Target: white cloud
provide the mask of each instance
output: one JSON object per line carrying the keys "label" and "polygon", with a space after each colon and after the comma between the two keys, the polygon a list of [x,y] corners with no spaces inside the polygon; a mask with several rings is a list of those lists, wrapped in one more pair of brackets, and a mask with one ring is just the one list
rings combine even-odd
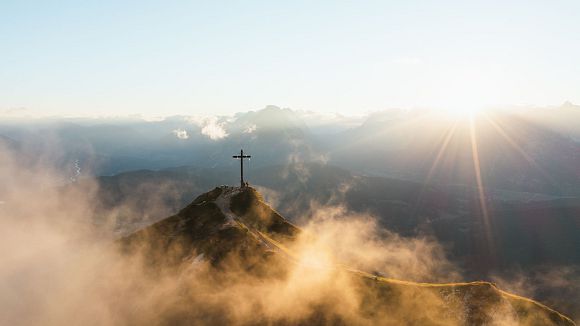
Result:
{"label": "white cloud", "polygon": [[225,138],[229,135],[225,129],[226,121],[219,121],[217,117],[213,116],[209,117],[189,117],[188,121],[201,127],[201,134],[206,136],[213,140],[217,140]]}
{"label": "white cloud", "polygon": [[224,123],[220,123],[218,122],[216,117],[212,117],[207,119],[205,125],[202,126],[201,134],[208,136],[211,140],[216,140],[224,138],[228,136],[228,134],[224,128]]}
{"label": "white cloud", "polygon": [[179,128],[172,131],[172,133],[179,139],[189,139],[189,135],[186,130]]}
{"label": "white cloud", "polygon": [[247,133],[249,134],[254,132],[255,130],[256,132],[257,127],[254,123],[253,125],[249,126],[242,132]]}

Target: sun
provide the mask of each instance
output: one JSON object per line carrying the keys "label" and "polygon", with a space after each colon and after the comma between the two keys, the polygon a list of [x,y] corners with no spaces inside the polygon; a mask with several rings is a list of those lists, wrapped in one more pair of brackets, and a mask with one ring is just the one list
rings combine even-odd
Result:
{"label": "sun", "polygon": [[504,101],[504,89],[501,76],[493,73],[493,69],[486,69],[476,66],[461,66],[454,70],[450,70],[447,74],[440,76],[432,86],[434,105],[452,118],[472,118],[489,109],[501,105]]}
{"label": "sun", "polygon": [[441,101],[440,105],[442,110],[453,118],[472,118],[476,116],[491,107],[494,103],[495,97],[492,90],[479,80],[466,80],[463,82],[455,81],[449,86],[453,86],[441,93],[448,94]]}
{"label": "sun", "polygon": [[480,115],[486,109],[483,107],[479,107],[471,106],[473,107],[465,106],[460,107],[453,107],[446,109],[441,110],[451,118],[461,120],[469,120],[474,118]]}

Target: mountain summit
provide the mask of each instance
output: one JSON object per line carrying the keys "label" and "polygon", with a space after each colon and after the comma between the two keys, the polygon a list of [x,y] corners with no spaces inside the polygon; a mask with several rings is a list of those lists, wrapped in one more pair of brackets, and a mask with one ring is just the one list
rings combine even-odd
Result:
{"label": "mountain summit", "polygon": [[259,262],[265,265],[275,252],[280,252],[277,243],[292,241],[300,230],[264,203],[261,196],[254,188],[248,187],[241,188],[221,186],[199,196],[189,205],[176,214],[124,238],[121,242],[130,250],[145,248],[146,257],[151,263],[174,267],[202,260],[209,262],[212,266],[217,267],[233,259],[246,265],[254,265]]}
{"label": "mountain summit", "polygon": [[[174,215],[121,239],[120,244],[126,253],[141,253],[149,269],[156,275],[160,271],[187,279],[181,286],[189,295],[175,294],[183,308],[169,311],[162,321],[174,324],[212,324],[337,325],[350,324],[365,325],[486,325],[490,324],[529,325],[575,325],[570,319],[537,302],[502,291],[492,283],[482,282],[438,284],[409,282],[384,278],[337,264],[320,262],[316,252],[295,250],[304,246],[300,244],[305,232],[288,221],[265,203],[258,191],[251,187],[244,188],[220,186],[198,197],[189,205]],[[197,303],[183,306],[190,299]],[[241,304],[249,305],[247,309],[240,309]],[[199,293],[204,293],[202,300]]]}

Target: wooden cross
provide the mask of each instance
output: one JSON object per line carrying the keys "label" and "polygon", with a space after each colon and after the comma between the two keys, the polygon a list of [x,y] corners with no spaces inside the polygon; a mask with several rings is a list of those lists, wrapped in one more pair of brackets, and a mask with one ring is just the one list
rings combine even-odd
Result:
{"label": "wooden cross", "polygon": [[240,152],[240,155],[234,155],[233,158],[240,159],[241,176],[240,180],[242,189],[246,185],[244,181],[243,172],[243,164],[244,158],[251,158],[251,156],[249,155],[244,155],[243,148]]}

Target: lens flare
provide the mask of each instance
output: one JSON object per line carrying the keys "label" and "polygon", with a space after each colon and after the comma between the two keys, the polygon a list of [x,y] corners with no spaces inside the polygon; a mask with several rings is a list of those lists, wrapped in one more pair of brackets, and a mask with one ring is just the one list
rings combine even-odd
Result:
{"label": "lens flare", "polygon": [[488,249],[491,258],[495,252],[493,241],[491,221],[487,204],[487,198],[483,182],[481,170],[481,164],[478,147],[477,134],[474,115],[471,115],[469,121],[469,127],[472,158],[473,166],[475,174],[477,191],[480,209],[481,211],[483,225],[485,229],[484,231],[487,249]]}

